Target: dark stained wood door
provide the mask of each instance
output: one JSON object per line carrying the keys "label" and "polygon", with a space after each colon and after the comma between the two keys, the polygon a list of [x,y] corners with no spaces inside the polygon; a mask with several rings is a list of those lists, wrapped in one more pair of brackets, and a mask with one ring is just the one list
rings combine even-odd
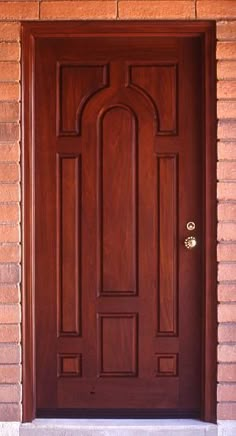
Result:
{"label": "dark stained wood door", "polygon": [[[34,104],[35,132],[35,242],[36,261],[35,276],[36,385],[37,392],[36,407],[39,416],[199,416],[201,397],[201,359],[202,233],[203,188],[202,171],[202,90],[201,42],[199,38],[189,38],[143,35],[141,30],[128,37],[120,32],[110,34],[93,31],[90,35],[82,34],[78,37],[47,37],[36,40]],[[186,248],[184,242],[190,235],[196,238],[197,246],[191,250]],[[187,230],[187,222],[195,222],[195,230]]]}

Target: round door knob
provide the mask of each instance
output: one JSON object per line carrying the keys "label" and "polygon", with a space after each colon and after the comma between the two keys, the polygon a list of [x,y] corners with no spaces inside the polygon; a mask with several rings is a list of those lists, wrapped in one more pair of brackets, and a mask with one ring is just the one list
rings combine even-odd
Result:
{"label": "round door knob", "polygon": [[196,247],[197,243],[197,241],[195,237],[194,236],[190,236],[186,238],[184,242],[186,248],[190,250]]}

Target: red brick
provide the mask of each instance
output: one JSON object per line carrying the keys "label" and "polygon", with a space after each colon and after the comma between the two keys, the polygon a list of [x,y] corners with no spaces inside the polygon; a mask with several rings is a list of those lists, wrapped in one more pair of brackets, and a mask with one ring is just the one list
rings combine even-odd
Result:
{"label": "red brick", "polygon": [[236,244],[218,244],[217,250],[218,254],[218,261],[236,261]]}
{"label": "red brick", "polygon": [[20,199],[20,188],[19,184],[15,184],[3,183],[5,184],[0,184],[0,198],[1,202],[6,202],[19,201]]}
{"label": "red brick", "polygon": [[227,121],[219,121],[218,126],[218,138],[221,139],[227,139],[225,138],[232,139],[236,139],[236,120],[231,120]]}
{"label": "red brick", "polygon": [[8,403],[10,404],[0,404],[0,421],[20,421],[21,419],[21,405],[19,404],[14,404]]}
{"label": "red brick", "polygon": [[13,264],[0,264],[0,283],[15,283],[13,284],[19,283],[20,277],[20,269],[19,265]]}
{"label": "red brick", "polygon": [[217,397],[218,401],[236,401],[236,384],[219,384],[218,386],[217,393]]}
{"label": "red brick", "polygon": [[0,365],[0,383],[8,383],[6,384],[13,383],[20,383],[21,381],[21,366],[19,365]]}
{"label": "red brick", "polygon": [[11,23],[1,22],[0,25],[0,40],[7,41],[18,41],[20,38],[20,23]]}
{"label": "red brick", "polygon": [[[0,204],[0,221],[5,222],[18,222],[20,219],[20,212],[19,205],[17,204]],[[2,229],[2,231],[6,230],[7,232],[12,229],[10,229],[8,231],[7,227],[6,229]],[[8,242],[13,242],[9,240]],[[11,230],[15,231],[14,230],[14,229]],[[1,229],[0,231],[1,233]],[[1,237],[0,239],[1,241]]]}
{"label": "red brick", "polygon": [[[0,102],[0,122],[4,122],[17,121],[19,120],[20,111],[19,110],[19,103],[17,102]],[[0,154],[0,158],[1,160],[1,156]],[[1,152],[1,148],[0,150]]]}
{"label": "red brick", "polygon": [[218,267],[218,280],[221,281],[232,281],[236,280],[236,263],[231,263],[227,264],[219,264]]}
{"label": "red brick", "polygon": [[219,364],[218,369],[218,381],[225,382],[235,382],[236,380],[236,364]]}
{"label": "red brick", "polygon": [[[0,42],[0,60],[3,61],[16,61],[20,59],[20,44],[16,42]],[[0,4],[0,10],[1,8],[1,2]]]}
{"label": "red brick", "polygon": [[231,302],[236,302],[236,285],[232,285],[226,284],[228,285],[223,284],[219,284],[221,285],[218,285],[218,300],[221,302],[228,302],[233,301]]}
{"label": "red brick", "polygon": [[0,383],[0,403],[15,403],[20,402],[21,398],[21,386],[18,384],[9,384],[1,385]]}
{"label": "red brick", "polygon": [[[221,323],[236,322],[236,304],[232,303],[228,304],[224,303],[225,304],[220,304],[218,307],[218,321]],[[236,263],[235,265],[235,270],[236,268]]]}
{"label": "red brick", "polygon": [[217,104],[217,114],[218,118],[225,119],[236,118],[236,101],[223,101],[219,100]]}
{"label": "red brick", "polygon": [[234,142],[225,142],[222,141],[218,142],[218,159],[224,159],[229,160],[233,159],[236,160],[236,141]]}
{"label": "red brick", "polygon": [[75,1],[42,1],[40,4],[40,19],[74,19],[86,19],[90,18],[103,19],[116,18],[117,10],[117,5],[116,1],[82,1]]}
{"label": "red brick", "polygon": [[[20,79],[20,64],[17,62],[0,62],[0,81],[16,81]],[[1,92],[1,99],[2,97],[2,90]]]}
{"label": "red brick", "polygon": [[[8,286],[4,285],[6,286],[0,286],[0,304],[4,303],[5,304],[10,304],[19,303],[20,301],[20,290],[18,286],[10,285],[12,286]],[[1,348],[0,350],[1,352]]]}
{"label": "red brick", "polygon": [[20,128],[19,124],[15,123],[0,123],[0,141],[16,141],[20,139]]}
{"label": "red brick", "polygon": [[[220,203],[218,206],[218,219],[224,221],[229,221],[236,220],[236,204],[234,203]],[[226,233],[231,235],[231,232],[236,230],[234,229],[236,228],[227,228],[228,224],[227,223],[225,228],[225,224],[221,224],[220,223],[218,227],[219,230],[219,234],[220,238],[224,231],[226,231]]]}
{"label": "red brick", "polygon": [[236,349],[235,345],[219,345],[218,348],[218,361],[221,362],[227,362],[232,363],[236,362]]}
{"label": "red brick", "polygon": [[218,180],[236,180],[236,161],[220,161],[217,166],[218,171],[217,172],[218,176]]}
{"label": "red brick", "polygon": [[[236,331],[236,324],[224,323],[223,324],[219,324],[218,329],[218,339],[220,343],[227,343],[231,342],[235,343]],[[222,304],[219,306],[223,306]]]}
{"label": "red brick", "polygon": [[229,403],[225,402],[227,403],[219,403],[217,406],[217,418],[220,420],[231,420],[236,419],[236,403]]}
{"label": "red brick", "polygon": [[217,64],[217,78],[222,80],[223,79],[236,79],[236,61],[218,61]]}
{"label": "red brick", "polygon": [[186,19],[195,18],[195,6],[194,1],[186,0],[188,1],[181,1],[181,0],[173,2],[163,0],[161,1],[150,1],[146,0],[128,1],[125,0],[118,2],[119,14],[119,18],[132,19],[130,18],[141,19],[154,18],[171,19],[169,18],[178,19],[176,18]]}
{"label": "red brick", "polygon": [[16,2],[12,1],[2,2],[0,4],[0,19],[3,20],[26,20],[35,19],[39,18],[38,4],[36,2],[28,1]]}
{"label": "red brick", "polygon": [[[0,242],[20,242],[20,229],[19,225],[14,225],[2,224],[4,225],[0,225]],[[19,211],[19,207],[18,205],[18,209]],[[1,210],[1,206],[0,208]]]}
{"label": "red brick", "polygon": [[236,223],[219,223],[218,226],[218,240],[221,241],[221,240],[224,241],[235,241],[236,239]]}
{"label": "red brick", "polygon": [[218,42],[217,45],[216,58],[222,60],[235,60],[236,58],[236,42]]}
{"label": "red brick", "polygon": [[20,168],[18,164],[13,162],[11,163],[0,163],[0,182],[18,182],[20,178]]}
{"label": "red brick", "polygon": [[1,325],[0,323],[0,342],[5,343],[18,343],[20,340],[20,326],[15,324]]}
{"label": "red brick", "polygon": [[[18,365],[21,361],[21,352],[20,345],[14,344],[5,344],[0,344],[0,376],[1,382],[4,382],[4,378],[10,379],[12,383],[17,377],[17,382],[18,380],[20,368],[20,365]],[[13,326],[15,330],[17,327],[17,332],[13,332],[14,342],[17,337],[19,337],[19,333],[16,333],[20,330],[17,326]],[[3,334],[6,333],[3,329]],[[12,338],[12,331],[11,336]]]}
{"label": "red brick", "polygon": [[197,18],[207,18],[211,19],[220,18],[231,18],[236,17],[236,4],[235,0],[213,0],[215,1],[209,0],[200,0],[202,1],[197,1]]}
{"label": "red brick", "polygon": [[232,39],[235,40],[236,38],[236,22],[234,21],[225,21],[223,22],[218,22],[217,25],[217,39],[220,40],[228,40]]}
{"label": "red brick", "polygon": [[15,100],[19,101],[20,99],[20,85],[17,83],[1,82],[0,85],[0,92],[1,100],[9,101],[11,100]]}
{"label": "red brick", "polygon": [[236,183],[232,183],[226,182],[225,183],[221,182],[223,183],[218,183],[217,188],[217,196],[218,200],[232,200],[230,199],[236,200]]}
{"label": "red brick", "polygon": [[229,99],[236,98],[236,81],[219,81],[217,85],[217,95],[218,99]]}
{"label": "red brick", "polygon": [[20,305],[18,304],[0,304],[0,324],[15,324],[20,322]]}
{"label": "red brick", "polygon": [[[15,244],[0,244],[0,261],[1,263],[14,262],[20,262],[20,246]],[[1,308],[0,310],[1,312]]]}
{"label": "red brick", "polygon": [[[19,161],[20,159],[20,150],[19,143],[0,143],[0,160],[1,162],[6,161]],[[0,197],[1,199],[1,194]]]}

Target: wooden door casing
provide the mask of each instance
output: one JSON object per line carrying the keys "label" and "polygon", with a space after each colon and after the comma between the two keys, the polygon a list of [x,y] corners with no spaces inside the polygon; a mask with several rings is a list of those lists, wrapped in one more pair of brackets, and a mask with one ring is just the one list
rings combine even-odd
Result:
{"label": "wooden door casing", "polygon": [[[199,180],[199,173],[204,173],[204,145],[199,148],[205,133],[204,123],[201,117],[203,92],[196,93],[196,87],[202,88],[202,39],[170,36],[153,38],[135,36],[129,44],[129,57],[126,44],[117,31],[116,35],[108,40],[83,36],[81,45],[75,38],[54,39],[46,37],[35,38],[36,58],[34,73],[37,80],[34,97],[35,203],[35,246],[37,255],[35,264],[36,354],[41,365],[36,364],[38,414],[52,413],[56,410],[90,409],[103,411],[114,408],[121,414],[148,409],[156,416],[192,415],[200,414],[202,369],[203,355],[201,348],[201,316],[206,306],[201,303],[204,274],[204,250],[198,249],[194,254],[186,251],[183,244],[186,222],[194,218],[197,224],[197,237],[203,242],[206,229],[204,196],[205,180]],[[142,33],[154,31],[147,25],[142,27]],[[96,60],[88,55],[95,46]],[[158,89],[153,86],[154,77],[160,85]],[[119,23],[121,33],[125,31],[125,24]],[[137,30],[138,23],[133,24],[132,32]],[[89,24],[89,32],[98,27]],[[147,301],[147,287],[152,298]],[[183,105],[189,98],[192,105]],[[45,83],[45,77],[53,78]],[[44,62],[39,61],[41,52]]]}

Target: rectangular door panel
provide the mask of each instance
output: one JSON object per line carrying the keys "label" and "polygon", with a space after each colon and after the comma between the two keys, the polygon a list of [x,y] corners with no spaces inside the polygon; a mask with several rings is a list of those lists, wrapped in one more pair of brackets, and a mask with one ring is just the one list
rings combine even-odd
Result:
{"label": "rectangular door panel", "polygon": [[58,234],[57,248],[58,254],[58,267],[59,293],[58,297],[59,309],[58,319],[59,331],[59,335],[80,335],[81,317],[80,297],[81,293],[80,267],[81,247],[80,233],[81,219],[81,194],[80,177],[81,167],[80,156],[57,156],[57,172],[58,194],[57,210],[58,218],[58,226],[57,230]]}
{"label": "rectangular door panel", "polygon": [[158,277],[158,300],[157,321],[158,319],[157,332],[157,336],[173,336],[177,335],[177,317],[178,291],[177,256],[177,227],[178,211],[177,207],[178,195],[178,182],[177,173],[178,169],[177,156],[163,155],[157,156],[158,186]]}
{"label": "rectangular door panel", "polygon": [[100,122],[100,162],[99,166],[100,170],[100,186],[99,199],[101,219],[100,229],[101,241],[101,296],[133,295],[137,294],[137,211],[136,203],[137,195],[137,161],[136,126],[135,121],[130,113],[122,107],[114,107],[104,114]]}
{"label": "rectangular door panel", "polygon": [[99,368],[98,377],[134,377],[137,375],[138,367],[137,343],[138,321],[137,314],[121,314],[113,313],[111,314],[98,314],[98,320],[99,348],[98,353],[99,363]]}

